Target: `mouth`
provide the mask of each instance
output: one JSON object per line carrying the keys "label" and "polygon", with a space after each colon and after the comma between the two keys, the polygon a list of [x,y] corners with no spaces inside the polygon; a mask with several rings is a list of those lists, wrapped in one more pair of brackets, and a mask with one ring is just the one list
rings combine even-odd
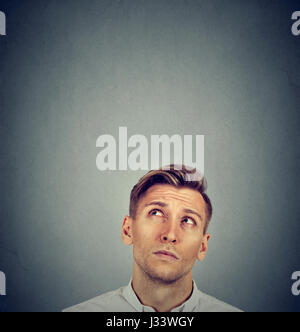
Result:
{"label": "mouth", "polygon": [[178,257],[173,253],[169,251],[163,250],[158,251],[154,252],[154,256],[155,255],[159,258],[164,260],[171,261],[178,260]]}

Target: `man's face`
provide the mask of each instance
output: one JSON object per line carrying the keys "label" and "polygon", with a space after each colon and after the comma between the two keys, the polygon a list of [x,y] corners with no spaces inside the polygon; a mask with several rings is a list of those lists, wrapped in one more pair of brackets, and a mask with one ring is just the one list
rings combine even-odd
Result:
{"label": "man's face", "polygon": [[196,259],[203,260],[205,256],[207,248],[207,242],[210,236],[209,234],[203,234],[206,216],[205,211],[205,201],[200,193],[190,188],[179,188],[169,185],[154,185],[148,189],[144,196],[140,199],[135,219],[128,217],[124,218],[122,238],[125,244],[133,244],[134,267],[147,274],[151,279],[166,283],[170,283],[176,281],[192,272],[192,268]]}

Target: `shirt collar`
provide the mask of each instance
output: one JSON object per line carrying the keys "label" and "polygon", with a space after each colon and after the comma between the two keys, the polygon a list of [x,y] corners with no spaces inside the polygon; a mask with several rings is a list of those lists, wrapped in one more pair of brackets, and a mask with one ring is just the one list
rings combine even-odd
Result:
{"label": "shirt collar", "polygon": [[[125,287],[124,288],[122,294],[126,301],[131,305],[139,312],[156,312],[153,308],[148,306],[144,306],[139,300],[137,296],[132,287],[132,279],[131,277],[129,284]],[[197,305],[199,301],[200,293],[194,280],[193,281],[193,289],[192,294],[184,303],[177,307],[176,307],[170,311],[172,312],[192,312]]]}

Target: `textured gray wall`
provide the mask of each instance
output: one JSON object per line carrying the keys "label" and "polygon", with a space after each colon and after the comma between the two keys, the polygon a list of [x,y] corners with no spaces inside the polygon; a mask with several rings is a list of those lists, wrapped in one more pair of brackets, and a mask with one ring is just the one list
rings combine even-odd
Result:
{"label": "textured gray wall", "polygon": [[96,140],[99,135],[110,134],[118,138],[118,126],[127,126],[129,135],[180,134],[205,135],[205,170],[208,182],[208,191],[214,207],[214,214],[209,231],[212,235],[206,260],[194,268],[194,277],[200,289],[246,311],[284,311],[300,309],[300,298],[291,295],[291,273],[300,269],[299,221],[299,166],[300,38],[291,34],[291,15],[300,3],[290,1],[156,0],[111,0],[21,1],[0,1],[0,8],[7,16],[7,36],[0,37],[0,129],[1,149],[0,270],[6,273],[7,295],[0,297],[0,311],[56,311],[129,283],[132,266],[131,248],[123,246],[120,238],[122,218],[127,213],[131,188],[144,172],[124,171],[99,172],[96,167]]}

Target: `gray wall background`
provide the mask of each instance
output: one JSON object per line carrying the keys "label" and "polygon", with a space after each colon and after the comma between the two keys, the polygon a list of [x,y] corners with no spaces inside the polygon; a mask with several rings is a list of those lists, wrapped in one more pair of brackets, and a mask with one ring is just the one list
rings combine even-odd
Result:
{"label": "gray wall background", "polygon": [[291,295],[292,273],[300,268],[299,219],[299,138],[300,37],[291,35],[291,13],[299,9],[299,3],[291,1],[151,0],[81,0],[21,1],[0,1],[0,9],[7,15],[7,36],[0,38],[0,130],[1,148],[0,268],[7,276],[7,296],[0,297],[0,311],[56,311],[129,283],[132,266],[132,249],[123,245],[120,238],[122,218],[128,213],[129,191],[144,172],[124,171],[99,172],[96,167],[96,140],[99,135],[110,134],[118,138],[118,126],[127,126],[129,135],[142,134],[149,138],[153,134],[205,135],[205,170],[214,213],[209,231],[212,235],[206,260],[194,268],[194,277],[200,290],[247,311],[294,311],[300,309],[300,298]]}

